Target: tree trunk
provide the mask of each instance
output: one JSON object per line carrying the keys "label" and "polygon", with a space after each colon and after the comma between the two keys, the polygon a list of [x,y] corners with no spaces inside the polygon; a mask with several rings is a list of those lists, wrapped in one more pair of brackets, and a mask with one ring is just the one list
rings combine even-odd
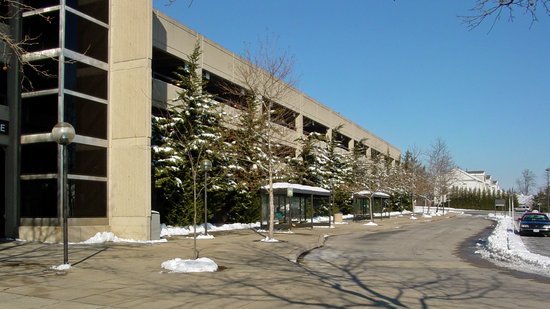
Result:
{"label": "tree trunk", "polygon": [[268,172],[269,186],[268,190],[269,208],[269,229],[268,236],[270,240],[274,239],[274,215],[275,209],[274,205],[273,182],[273,174],[272,159],[273,155],[271,147],[271,129],[272,131],[271,124],[271,110],[272,106],[269,103],[267,112],[268,116],[268,130],[267,134],[268,150]]}
{"label": "tree trunk", "polygon": [[197,241],[197,234],[196,230],[197,220],[197,196],[196,175],[196,171],[193,171],[193,199],[194,207],[193,228],[193,234],[194,232],[193,241],[193,260],[198,258]]}
{"label": "tree trunk", "polygon": [[374,218],[373,205],[373,195],[371,192],[371,195],[369,197],[369,209],[370,221],[373,222],[374,222]]}

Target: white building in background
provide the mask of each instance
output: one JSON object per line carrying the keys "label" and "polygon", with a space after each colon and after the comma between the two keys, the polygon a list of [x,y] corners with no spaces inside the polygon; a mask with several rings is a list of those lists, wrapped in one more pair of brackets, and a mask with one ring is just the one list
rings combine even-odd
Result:
{"label": "white building in background", "polygon": [[485,171],[465,171],[456,167],[453,171],[453,181],[451,186],[460,189],[465,189],[472,190],[476,189],[480,191],[495,192],[495,193],[501,191],[501,189],[498,184],[498,181],[493,179],[490,175],[486,174]]}

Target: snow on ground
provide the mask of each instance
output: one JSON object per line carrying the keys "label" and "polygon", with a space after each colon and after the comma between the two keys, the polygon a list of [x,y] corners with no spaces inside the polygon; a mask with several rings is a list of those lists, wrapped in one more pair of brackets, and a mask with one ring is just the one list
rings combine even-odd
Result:
{"label": "snow on ground", "polygon": [[534,273],[545,276],[550,277],[550,257],[544,256],[530,252],[525,246],[520,236],[514,232],[514,220],[508,216],[496,216],[492,214],[488,216],[497,222],[495,229],[486,241],[484,246],[478,245],[480,248],[475,252],[486,259],[500,266],[525,272]]}
{"label": "snow on ground", "polygon": [[137,240],[120,238],[115,235],[111,232],[99,232],[92,237],[82,242],[76,243],[70,243],[73,244],[96,244],[108,242],[123,243],[159,243],[166,242],[166,239],[155,240],[141,241]]}
{"label": "snow on ground", "polygon": [[517,196],[519,205],[525,205],[530,207],[533,206],[534,200],[533,202],[534,196],[532,195],[526,195],[520,194],[518,195]]}
{"label": "snow on ground", "polygon": [[[208,223],[207,227],[207,231],[210,232],[225,231],[243,229],[257,228],[260,227],[260,223],[258,221],[257,223],[243,224],[244,223],[225,224],[220,226],[216,226]],[[161,228],[161,237],[172,236],[178,236],[193,235],[193,226],[181,227],[168,226],[162,223]],[[204,234],[204,225],[200,225],[196,227],[197,234]]]}
{"label": "snow on ground", "polygon": [[70,269],[71,268],[71,264],[69,263],[67,264],[63,264],[56,266],[51,266],[50,269],[60,271],[66,271]]}
{"label": "snow on ground", "polygon": [[279,240],[272,238],[270,238],[267,236],[261,240],[261,242],[272,243],[278,243],[279,241]]}
{"label": "snow on ground", "polygon": [[[523,243],[521,237],[515,233],[513,219],[508,216],[490,214],[488,218],[497,221],[495,229],[483,244],[479,244],[476,253],[500,266],[531,273],[535,273],[550,277],[550,257],[529,252]],[[209,272],[216,271],[218,267],[214,261],[204,257],[196,260],[185,260],[177,258],[163,262],[161,267],[171,272]],[[436,212],[433,206],[428,213],[427,208],[417,207],[414,213],[409,211],[388,213],[392,217],[409,215],[411,220],[416,220],[418,215],[424,218],[431,218],[435,216],[442,216],[450,212],[463,213],[461,209],[440,209]],[[102,232],[85,241],[75,244],[92,244],[108,242],[137,243],[153,243],[166,242],[166,238],[156,241],[141,241],[119,238],[109,232]],[[238,223],[219,226],[208,224],[208,232],[224,231],[254,228],[261,232],[259,223],[245,224]],[[193,235],[193,227],[174,227],[162,225],[161,237],[180,235]],[[207,239],[214,237],[211,235],[204,235],[204,226],[197,226],[197,239]],[[69,263],[50,267],[55,270],[64,271],[72,268]],[[328,222],[328,217],[316,217],[313,222]],[[261,242],[277,242],[277,240],[265,237]],[[343,219],[348,221],[353,219],[353,215],[344,215]],[[377,225],[373,221],[364,225]],[[334,222],[333,217],[330,222]]]}
{"label": "snow on ground", "polygon": [[188,259],[183,260],[179,258],[177,258],[163,262],[161,265],[161,267],[170,271],[171,272],[183,273],[196,272],[214,272],[218,270],[218,265],[212,260],[208,258],[202,257],[194,260]]}
{"label": "snow on ground", "polygon": [[203,235],[205,234],[199,234],[201,235],[197,235],[196,238],[199,239],[214,239],[214,236],[209,234]]}

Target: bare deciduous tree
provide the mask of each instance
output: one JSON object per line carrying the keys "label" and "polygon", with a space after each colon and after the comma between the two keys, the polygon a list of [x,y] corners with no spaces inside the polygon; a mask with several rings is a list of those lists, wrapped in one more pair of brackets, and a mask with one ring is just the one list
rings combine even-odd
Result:
{"label": "bare deciduous tree", "polygon": [[521,177],[516,180],[517,187],[519,192],[525,195],[528,195],[531,191],[532,188],[536,185],[535,180],[535,175],[531,170],[527,169],[526,169],[522,171]]}
{"label": "bare deciduous tree", "polygon": [[[31,61],[25,54],[27,53],[26,49],[40,41],[40,35],[32,36],[26,35],[22,36],[21,31],[21,17],[24,12],[35,10],[32,6],[26,4],[19,0],[0,0],[0,4],[6,13],[4,15],[0,14],[0,60],[3,64],[3,71],[10,70],[10,59],[19,63],[19,69],[22,73],[25,66],[40,76],[51,78],[57,73],[47,71],[44,67]],[[26,82],[31,90],[33,88],[32,83],[24,74],[21,80]],[[51,17],[38,13],[46,22],[51,22]],[[19,31],[13,31],[16,27]]]}
{"label": "bare deciduous tree", "polygon": [[421,164],[420,160],[421,152],[418,148],[413,146],[412,148],[407,150],[403,158],[402,163],[400,167],[401,171],[401,180],[402,184],[407,192],[409,192],[411,196],[412,210],[414,210],[415,203],[414,202],[416,195],[426,195],[426,174],[425,167]]}
{"label": "bare deciduous tree", "polygon": [[276,162],[278,153],[277,146],[279,126],[275,123],[287,115],[277,102],[281,101],[292,91],[296,81],[294,77],[294,59],[284,50],[280,50],[277,45],[277,41],[272,41],[268,35],[264,40],[260,40],[256,50],[247,47],[243,57],[246,62],[236,66],[237,77],[249,93],[247,96],[249,100],[248,104],[257,104],[261,105],[260,117],[264,117],[262,135],[266,158],[265,165],[260,167],[266,171],[268,183],[269,207],[269,227],[268,238],[273,240],[274,218],[275,209],[274,204],[273,189],[274,175],[278,166]]}
{"label": "bare deciduous tree", "polygon": [[386,159],[380,154],[371,158],[371,160],[366,163],[365,167],[367,170],[368,175],[364,182],[365,186],[369,192],[368,196],[369,198],[369,210],[370,222],[374,222],[373,199],[374,195],[378,192],[389,192],[393,187],[394,183],[391,181],[396,178],[392,176],[395,176],[394,171],[390,163],[389,165],[386,157]]}
{"label": "bare deciduous tree", "polygon": [[455,166],[454,161],[446,144],[441,138],[438,138],[432,146],[431,150],[428,154],[428,169],[433,190],[434,190],[434,201],[438,205],[442,203],[448,193],[454,177],[452,171]]}
{"label": "bare deciduous tree", "polygon": [[[0,30],[0,44],[3,48],[0,52],[0,60],[7,63],[13,53],[22,64],[24,62],[23,55],[25,52],[24,46],[29,43],[30,37],[23,40],[14,38],[8,27],[3,27]],[[19,19],[22,12],[25,8],[30,9],[29,7],[19,3],[19,1],[11,0],[0,0],[0,6],[6,7],[4,8],[8,15],[0,15],[0,23],[6,25],[10,25],[11,22]],[[6,65],[5,65],[3,69],[7,69]]]}
{"label": "bare deciduous tree", "polygon": [[474,5],[471,10],[472,14],[467,16],[460,16],[463,21],[470,30],[476,28],[488,18],[493,18],[491,30],[497,22],[503,17],[506,17],[509,21],[513,21],[518,12],[531,16],[531,27],[538,19],[540,13],[550,16],[550,0],[476,0]]}

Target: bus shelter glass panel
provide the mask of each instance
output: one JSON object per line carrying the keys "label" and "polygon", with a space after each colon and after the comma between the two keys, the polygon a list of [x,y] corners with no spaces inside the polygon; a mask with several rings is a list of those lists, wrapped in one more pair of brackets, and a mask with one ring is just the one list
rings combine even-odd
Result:
{"label": "bus shelter glass panel", "polygon": [[[313,224],[326,224],[328,222],[319,222],[319,218],[328,217],[329,213],[329,197],[315,196],[304,194],[299,194],[289,197],[283,194],[274,194],[274,216],[275,224],[280,226],[278,228],[286,228],[300,226],[310,226]],[[269,223],[269,198],[267,194],[262,194],[261,198],[262,202],[261,221],[261,226],[267,226]]]}
{"label": "bus shelter glass panel", "polygon": [[374,197],[372,198],[373,202],[373,212],[376,213],[382,213],[386,211],[387,211],[387,198],[378,197]]}
{"label": "bus shelter glass panel", "polygon": [[369,207],[369,200],[368,198],[358,197],[360,198],[355,198],[353,202],[354,215],[354,219],[358,220],[366,218],[370,216]]}

